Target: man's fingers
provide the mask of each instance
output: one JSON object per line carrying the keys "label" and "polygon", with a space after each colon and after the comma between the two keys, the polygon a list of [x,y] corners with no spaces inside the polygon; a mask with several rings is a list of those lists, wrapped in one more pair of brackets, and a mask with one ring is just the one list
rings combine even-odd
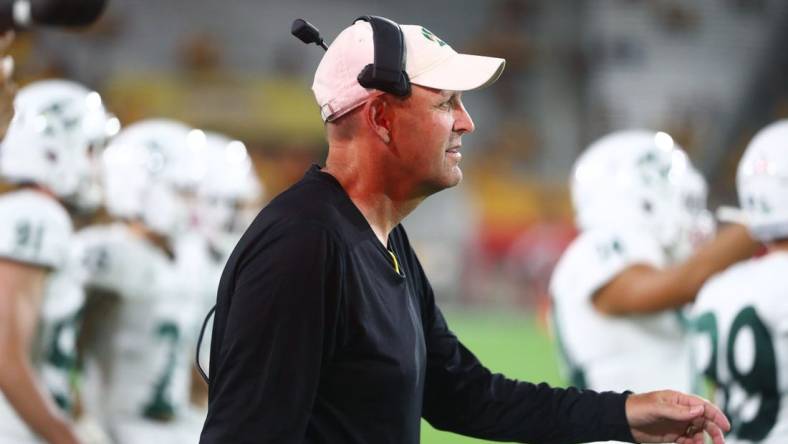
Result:
{"label": "man's fingers", "polygon": [[702,432],[691,436],[681,436],[677,438],[675,442],[678,444],[705,444],[704,440],[704,436]]}
{"label": "man's fingers", "polygon": [[663,404],[663,416],[669,419],[677,421],[690,421],[701,416],[702,419],[704,412],[704,407],[702,404],[694,405],[668,404]]}
{"label": "man's fingers", "polygon": [[712,439],[713,444],[724,444],[724,437],[723,432],[719,426],[715,423],[710,421],[706,421],[703,430],[705,430]]}
{"label": "man's fingers", "polygon": [[727,417],[714,405],[707,401],[704,406],[705,407],[704,416],[708,422],[716,424],[722,431],[727,432],[730,430],[731,426],[729,421]]}
{"label": "man's fingers", "polygon": [[706,423],[715,425],[720,436],[725,432],[730,431],[730,422],[720,409],[707,400],[696,396],[691,395],[679,394],[678,404],[690,407],[690,409],[695,408],[702,407],[702,416]]}
{"label": "man's fingers", "polygon": [[683,436],[679,436],[674,443],[679,444],[697,444],[697,441],[692,437]]}

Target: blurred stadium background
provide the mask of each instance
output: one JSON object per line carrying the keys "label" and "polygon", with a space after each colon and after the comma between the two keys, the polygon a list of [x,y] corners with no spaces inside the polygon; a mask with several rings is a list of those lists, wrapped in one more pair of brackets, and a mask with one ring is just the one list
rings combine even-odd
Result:
{"label": "blurred stadium background", "polygon": [[[323,162],[325,151],[321,122],[309,88],[322,51],[302,44],[288,33],[292,19],[302,16],[316,25],[328,41],[357,15],[375,14],[426,26],[460,51],[506,57],[507,69],[495,87],[466,95],[465,101],[478,129],[464,141],[464,183],[432,197],[405,221],[453,329],[491,369],[529,380],[563,384],[546,320],[549,303],[546,290],[552,266],[574,233],[566,179],[574,158],[589,142],[611,130],[636,127],[668,131],[686,148],[711,184],[711,206],[734,202],[733,181],[736,163],[751,134],[767,122],[788,115],[788,54],[788,2],[777,0],[457,0],[342,1],[294,0],[283,2],[252,0],[211,1],[169,0],[159,2],[111,1],[101,21],[83,31],[44,30],[19,35],[11,51],[16,60],[19,84],[54,76],[78,80],[98,90],[124,125],[151,116],[175,117],[198,127],[225,132],[246,142],[270,198],[299,178],[310,163]],[[480,442],[434,431],[425,426],[425,444]]]}

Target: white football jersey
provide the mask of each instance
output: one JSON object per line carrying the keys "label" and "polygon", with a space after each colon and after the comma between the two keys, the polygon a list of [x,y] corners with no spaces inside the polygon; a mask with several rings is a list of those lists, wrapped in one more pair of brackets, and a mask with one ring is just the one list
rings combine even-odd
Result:
{"label": "white football jersey", "polygon": [[684,325],[678,311],[667,311],[651,315],[611,316],[597,312],[592,303],[593,295],[627,267],[637,264],[645,264],[660,268],[665,265],[665,254],[654,239],[642,232],[607,229],[596,229],[583,232],[572,242],[559,261],[551,279],[550,290],[553,301],[553,317],[554,327],[571,385],[598,390],[629,390],[641,392],[667,388],[685,391],[691,389],[691,372]]}
{"label": "white football jersey", "polygon": [[697,374],[709,378],[716,388],[715,401],[726,413],[732,424],[732,430],[726,437],[726,443],[785,443],[788,438],[788,278],[788,253],[776,252],[732,267],[708,281],[701,291],[692,311],[692,343],[694,364]]}
{"label": "white football jersey", "polygon": [[88,271],[87,288],[116,299],[110,311],[102,318],[89,353],[100,376],[98,395],[100,411],[94,414],[106,422],[109,431],[117,431],[124,423],[148,420],[160,424],[173,424],[189,404],[189,388],[193,351],[194,301],[189,293],[187,282],[193,277],[179,274],[175,262],[160,248],[132,233],[125,224],[88,227],[78,233]]}
{"label": "white football jersey", "polygon": [[[80,313],[84,300],[81,269],[73,253],[73,230],[71,221],[66,210],[54,199],[34,190],[21,190],[0,195],[0,258],[16,261],[53,270],[46,280],[40,315],[38,332],[34,340],[31,358],[34,369],[59,406],[69,413],[73,403],[70,379],[76,366],[76,351],[75,340]],[[0,443],[16,443],[39,442],[39,438],[28,428],[5,398],[0,393]]]}
{"label": "white football jersey", "polygon": [[220,251],[212,247],[205,237],[194,231],[190,231],[178,237],[174,244],[175,256],[179,274],[190,277],[187,283],[189,292],[200,305],[197,310],[200,324],[208,310],[215,304],[219,282],[227,256],[224,251]]}
{"label": "white football jersey", "polygon": [[16,261],[53,269],[61,269],[66,263],[70,254],[70,242],[73,230],[70,218],[65,209],[53,198],[35,190],[21,190],[0,195],[0,256]]}

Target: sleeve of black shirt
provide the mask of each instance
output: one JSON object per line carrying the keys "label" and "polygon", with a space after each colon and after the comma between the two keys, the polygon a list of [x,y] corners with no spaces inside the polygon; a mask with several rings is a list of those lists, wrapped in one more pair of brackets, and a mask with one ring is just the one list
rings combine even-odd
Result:
{"label": "sleeve of black shirt", "polygon": [[303,441],[308,419],[314,402],[322,363],[329,351],[335,326],[334,321],[339,296],[335,279],[339,265],[335,248],[336,244],[326,230],[316,225],[300,224],[275,234],[269,233],[251,244],[235,267],[235,276],[230,278],[230,294],[224,294],[221,285],[217,309],[217,326],[224,298],[229,298],[224,331],[219,343],[211,344],[220,348],[211,367],[209,412],[203,429],[201,443],[293,443]]}
{"label": "sleeve of black shirt", "polygon": [[424,278],[426,293],[426,335],[428,359],[423,416],[430,424],[439,429],[484,439],[535,443],[569,443],[613,440],[634,442],[625,415],[626,394],[609,392],[599,393],[587,390],[553,388],[545,384],[535,384],[508,379],[500,374],[493,374],[465,347],[449,329],[441,312],[435,304],[431,289]]}

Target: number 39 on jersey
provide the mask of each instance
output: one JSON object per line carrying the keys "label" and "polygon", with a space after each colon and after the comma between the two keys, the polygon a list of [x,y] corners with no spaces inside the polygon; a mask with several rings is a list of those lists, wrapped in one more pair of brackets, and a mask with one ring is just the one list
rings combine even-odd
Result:
{"label": "number 39 on jersey", "polygon": [[736,266],[706,284],[693,308],[692,335],[694,369],[698,376],[707,378],[715,387],[714,402],[722,408],[731,421],[732,427],[728,442],[759,442],[770,443],[785,442],[788,431],[788,287],[783,277],[788,270],[788,255],[780,254]]}

